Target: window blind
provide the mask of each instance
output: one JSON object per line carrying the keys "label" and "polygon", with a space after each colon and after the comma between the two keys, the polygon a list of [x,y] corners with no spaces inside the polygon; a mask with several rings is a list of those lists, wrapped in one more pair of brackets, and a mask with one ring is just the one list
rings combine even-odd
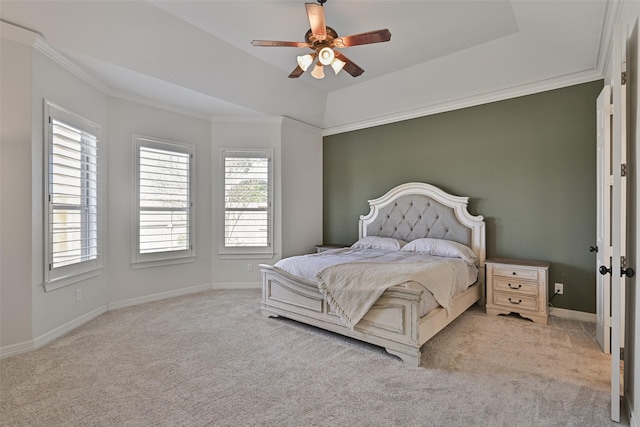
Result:
{"label": "window blind", "polygon": [[269,157],[247,157],[225,156],[224,163],[225,219],[225,238],[224,243],[226,247],[265,247],[270,246],[269,235],[269,217],[270,213],[269,192]]}
{"label": "window blind", "polygon": [[140,146],[139,153],[139,253],[143,254],[184,250],[188,250],[191,246],[189,235],[191,202],[190,197],[190,154],[162,149]]}
{"label": "window blind", "polygon": [[97,259],[98,255],[98,140],[95,135],[50,117],[50,137],[48,178],[49,188],[49,270],[69,265]]}

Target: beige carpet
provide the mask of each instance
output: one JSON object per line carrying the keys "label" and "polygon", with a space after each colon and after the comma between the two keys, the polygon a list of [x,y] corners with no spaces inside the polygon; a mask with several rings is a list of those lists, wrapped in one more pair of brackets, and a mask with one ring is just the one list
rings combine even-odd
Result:
{"label": "beige carpet", "polygon": [[594,340],[594,324],[552,318],[548,327],[512,316],[488,317],[479,307],[468,311],[423,347],[423,368],[409,367],[384,350],[284,319],[262,318],[257,308],[259,290],[213,291],[109,312],[35,352],[0,361],[0,422],[2,426],[439,426],[592,426],[623,425],[609,422],[609,358],[600,352]]}

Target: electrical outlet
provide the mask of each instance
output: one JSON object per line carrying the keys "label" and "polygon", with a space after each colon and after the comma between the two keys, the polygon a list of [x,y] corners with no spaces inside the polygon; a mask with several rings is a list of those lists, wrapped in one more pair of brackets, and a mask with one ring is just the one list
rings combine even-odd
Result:
{"label": "electrical outlet", "polygon": [[80,301],[82,298],[81,289],[79,288],[75,290],[75,297],[76,301]]}
{"label": "electrical outlet", "polygon": [[563,294],[563,284],[561,283],[555,283],[555,288],[554,293],[557,294]]}
{"label": "electrical outlet", "polygon": [[253,265],[251,264],[247,264],[247,270],[248,272],[252,272],[253,270]]}

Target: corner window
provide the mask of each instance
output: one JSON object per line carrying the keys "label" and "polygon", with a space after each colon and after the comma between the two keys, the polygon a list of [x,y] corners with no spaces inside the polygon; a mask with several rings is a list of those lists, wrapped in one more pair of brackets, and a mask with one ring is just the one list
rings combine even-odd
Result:
{"label": "corner window", "polygon": [[272,150],[222,150],[224,211],[223,216],[224,223],[220,251],[220,255],[237,256],[252,256],[261,257],[273,255],[272,238],[273,225],[272,198]]}
{"label": "corner window", "polygon": [[193,261],[195,255],[194,246],[195,225],[194,218],[194,170],[193,161],[195,148],[191,145],[134,135],[136,153],[135,170],[135,225],[132,264],[136,267],[144,267]]}
{"label": "corner window", "polygon": [[45,101],[45,202],[47,209],[44,226],[45,250],[44,288],[48,291],[100,274],[101,264],[100,187],[99,139],[100,128],[95,124],[50,102]]}

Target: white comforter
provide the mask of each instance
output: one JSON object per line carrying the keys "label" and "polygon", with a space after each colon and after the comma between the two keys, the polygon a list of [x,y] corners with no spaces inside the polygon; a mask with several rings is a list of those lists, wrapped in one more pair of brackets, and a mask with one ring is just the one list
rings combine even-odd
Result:
{"label": "white comforter", "polygon": [[[450,265],[453,276],[451,280],[454,295],[466,289],[477,280],[478,272],[476,265],[470,265],[461,259],[438,257],[419,252],[403,251],[389,251],[373,249],[359,249],[345,248],[326,251],[321,253],[291,257],[278,261],[274,266],[296,276],[312,282],[317,282],[317,274],[327,268],[339,264],[365,262],[396,263],[446,263]],[[418,283],[411,281],[399,286],[407,287],[424,291],[420,306],[420,316],[424,315],[440,305],[426,288]]]}

